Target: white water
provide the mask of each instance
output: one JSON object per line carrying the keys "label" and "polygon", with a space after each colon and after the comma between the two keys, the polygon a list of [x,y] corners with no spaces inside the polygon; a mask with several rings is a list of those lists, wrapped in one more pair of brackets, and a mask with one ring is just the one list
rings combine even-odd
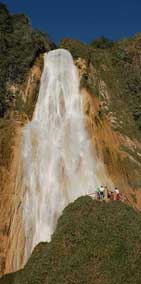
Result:
{"label": "white water", "polygon": [[91,149],[91,143],[86,132],[83,112],[82,97],[79,90],[79,80],[78,73],[71,56],[69,52],[63,49],[59,49],[45,54],[44,63],[44,70],[42,75],[39,95],[33,120],[25,128],[24,133],[23,156],[24,171],[23,173],[26,189],[24,203],[24,218],[26,237],[26,253],[28,258],[34,246],[41,241],[50,241],[51,237],[56,225],[57,220],[63,210],[70,202],[74,201],[77,197],[91,193],[95,191],[96,186],[100,184],[98,179],[99,163]]}

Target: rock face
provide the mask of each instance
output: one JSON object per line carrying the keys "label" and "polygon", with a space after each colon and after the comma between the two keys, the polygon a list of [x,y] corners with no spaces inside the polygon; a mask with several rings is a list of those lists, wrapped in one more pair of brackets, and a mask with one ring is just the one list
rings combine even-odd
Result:
{"label": "rock face", "polygon": [[[21,200],[22,196],[21,192],[16,192],[16,177],[19,171],[20,164],[19,163],[19,157],[21,141],[22,137],[21,132],[21,121],[4,120],[4,124],[1,120],[0,135],[0,151],[1,155],[0,164],[0,174],[1,178],[0,191],[0,272],[2,275],[5,271],[8,272],[15,270],[21,266],[23,253],[24,243],[24,235],[22,226],[21,205]],[[16,256],[15,250],[18,248],[19,255]],[[20,254],[20,250],[22,251],[22,255]]]}
{"label": "rock face", "polygon": [[43,53],[53,48],[53,44],[49,41],[48,36],[39,32],[34,30],[31,25],[28,18],[24,15],[11,15],[4,4],[0,4],[0,70],[1,74],[0,87],[0,181],[1,179],[0,186],[0,274],[11,272],[16,270],[22,267],[24,262],[24,244],[25,240],[22,219],[22,201],[24,193],[19,186],[21,177],[20,169],[21,165],[20,157],[22,138],[22,128],[32,117],[38,94],[40,81],[43,65]]}
{"label": "rock face", "polygon": [[25,82],[22,84],[7,85],[13,95],[12,97],[15,97],[17,93],[16,102],[18,106],[18,110],[10,109],[7,112],[5,118],[1,118],[0,123],[0,176],[1,180],[0,189],[0,274],[12,272],[22,267],[24,263],[24,252],[25,240],[22,219],[23,221],[22,212],[22,202],[24,194],[20,185],[22,176],[20,169],[23,163],[20,161],[22,138],[22,131],[23,127],[32,117],[39,89],[39,84],[42,70],[43,62],[42,56],[37,59],[37,60],[32,68],[28,72]]}
{"label": "rock face", "polygon": [[[128,202],[136,209],[141,209],[141,140],[140,129],[141,131],[140,119],[141,77],[141,60],[140,62],[141,51],[140,44],[141,40],[139,35],[131,40],[115,43],[115,45],[107,49],[94,48],[73,40],[63,40],[60,46],[67,49],[72,53],[80,74],[82,95],[84,96],[84,109],[86,121],[86,126],[98,156],[105,165],[109,176],[117,187],[126,195]],[[24,195],[22,188],[18,191],[21,177],[20,172],[21,163],[19,156],[22,140],[22,128],[32,118],[38,95],[40,79],[43,66],[43,53],[55,47],[49,40],[47,36],[33,30],[27,17],[23,15],[19,15],[11,16],[4,4],[0,4],[0,70],[1,74],[0,89],[0,202],[0,274],[12,272],[23,267],[24,259],[24,245],[25,239],[22,221],[22,202]],[[23,41],[17,44],[22,35]]]}
{"label": "rock face", "polygon": [[[114,97],[114,93],[109,87],[108,83],[100,77],[98,71],[90,62],[89,67],[85,58],[77,58],[75,61],[78,68],[82,84],[82,91],[84,98],[84,110],[86,117],[86,125],[94,146],[97,150],[97,154],[101,161],[105,164],[108,173],[114,184],[124,193],[127,198],[129,203],[135,208],[141,210],[141,185],[140,181],[141,171],[141,142],[139,132],[134,132],[134,128],[132,134],[125,128],[127,123],[124,118],[119,119],[117,111],[119,106],[117,102],[118,98]],[[117,109],[112,108],[113,100],[117,103]],[[126,112],[126,115],[130,121],[130,113]],[[104,70],[108,72],[107,65],[103,66]],[[137,101],[134,107],[138,107],[138,98]],[[97,89],[91,89],[96,86]],[[85,77],[86,82],[83,82]],[[131,119],[131,124],[133,123]]]}
{"label": "rock face", "polygon": [[[32,68],[29,73],[26,82],[21,86],[16,86],[11,90],[14,92],[15,88],[19,88],[20,97],[23,101],[22,105],[24,112],[11,112],[7,115],[9,119],[5,120],[5,124],[0,128],[1,136],[5,142],[1,142],[1,154],[4,155],[4,144],[8,147],[7,155],[2,158],[4,165],[1,165],[1,175],[2,179],[1,188],[1,237],[1,274],[11,272],[23,267],[24,261],[24,243],[25,241],[22,220],[22,200],[24,193],[21,188],[20,192],[17,192],[17,187],[19,190],[18,182],[20,185],[20,166],[19,155],[22,138],[22,128],[32,115],[34,110],[34,102],[36,102],[38,89],[38,84],[41,75],[42,65],[39,65],[40,59],[38,59],[36,64]],[[98,157],[106,166],[108,175],[116,186],[118,186],[128,199],[128,203],[134,207],[140,209],[141,195],[140,188],[136,189],[133,183],[138,182],[140,172],[138,159],[132,158],[131,154],[125,151],[124,146],[134,152],[140,145],[136,138],[133,140],[127,136],[113,129],[113,120],[115,125],[116,121],[111,113],[107,111],[107,114],[103,114],[103,109],[108,108],[110,103],[111,98],[106,85],[102,80],[99,87],[102,94],[103,101],[88,89],[82,87],[82,94],[84,98],[84,109],[86,121],[86,127],[91,138],[95,149],[96,148]],[[80,72],[80,79],[85,74],[87,74],[86,61],[79,59],[76,63]],[[29,100],[29,113],[25,114],[25,113],[28,108],[24,107]],[[95,70],[92,69],[91,74],[95,75]],[[8,137],[13,138],[7,142]],[[11,131],[7,138],[8,131]],[[132,168],[135,163],[136,167]]]}
{"label": "rock face", "polygon": [[116,131],[112,128],[113,118],[108,114],[101,118],[102,107],[101,102],[97,97],[85,90],[83,90],[84,96],[84,110],[86,114],[86,123],[88,131],[93,142],[94,147],[96,148],[98,157],[105,165],[107,169],[109,176],[113,182],[125,195],[129,202],[133,207],[137,209],[141,209],[141,194],[140,177],[141,171],[140,169],[141,165],[140,160],[138,155],[133,156],[135,152],[136,154],[136,149],[141,150],[141,144],[135,139],[131,139],[127,136],[122,134],[118,131]]}
{"label": "rock face", "polygon": [[43,54],[41,54],[36,60],[34,64],[28,72],[24,82],[20,83],[18,83],[12,82],[11,84],[7,84],[7,90],[9,90],[14,98],[15,98],[14,107],[11,108],[7,111],[6,116],[8,118],[17,119],[17,116],[21,116],[21,114],[25,114],[28,118],[28,119],[32,119],[32,117],[37,99],[38,95],[39,89],[40,80],[43,66]]}
{"label": "rock face", "polygon": [[[113,182],[125,195],[134,208],[141,209],[141,182],[140,178],[141,174],[141,142],[140,129],[141,114],[140,110],[141,96],[141,87],[140,75],[141,70],[140,59],[140,49],[136,48],[141,39],[138,34],[133,40],[125,43],[116,43],[115,46],[107,50],[95,49],[91,50],[90,47],[86,48],[82,43],[71,40],[65,40],[62,42],[62,46],[70,50],[74,56],[76,64],[78,68],[81,80],[81,85],[84,95],[84,109],[86,116],[86,124],[94,145],[97,150],[97,154],[107,167],[107,170]],[[124,55],[122,61],[118,56]],[[82,57],[83,58],[78,57],[78,50]],[[114,64],[116,60],[116,66]]]}
{"label": "rock face", "polygon": [[47,35],[33,29],[27,16],[23,15],[11,15],[5,5],[0,3],[0,71],[1,75],[0,88],[0,117],[4,117],[9,110],[13,109],[21,112],[21,105],[19,97],[19,85],[23,85],[27,78],[27,75],[35,63],[36,59],[42,54],[47,51],[55,47]]}
{"label": "rock face", "polygon": [[88,197],[81,197],[67,207],[65,209],[59,221],[55,232],[50,243],[42,243],[37,246],[24,269],[16,273],[5,276],[0,280],[0,284],[30,284],[34,283],[39,284],[56,284],[60,283],[65,284],[75,283],[104,284],[139,284],[141,277],[141,269],[140,271],[141,259],[140,255],[141,247],[141,216],[131,208],[124,204],[118,201],[107,203],[95,201]]}

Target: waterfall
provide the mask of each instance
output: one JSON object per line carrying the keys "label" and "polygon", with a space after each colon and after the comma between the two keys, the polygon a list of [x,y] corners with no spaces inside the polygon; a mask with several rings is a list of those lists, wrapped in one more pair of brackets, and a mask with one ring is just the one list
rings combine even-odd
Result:
{"label": "waterfall", "polygon": [[95,192],[95,187],[101,183],[98,179],[99,163],[91,147],[91,142],[86,131],[83,109],[83,97],[79,89],[79,78],[77,69],[74,64],[71,54],[67,50],[57,49],[44,55],[44,68],[41,80],[40,89],[33,119],[27,125],[24,129],[24,139],[22,151],[24,184],[26,188],[24,198],[23,210],[26,239],[26,253],[28,257],[36,244],[42,241],[50,241],[51,237],[56,225],[58,217],[61,215],[63,209],[70,203],[80,196]]}

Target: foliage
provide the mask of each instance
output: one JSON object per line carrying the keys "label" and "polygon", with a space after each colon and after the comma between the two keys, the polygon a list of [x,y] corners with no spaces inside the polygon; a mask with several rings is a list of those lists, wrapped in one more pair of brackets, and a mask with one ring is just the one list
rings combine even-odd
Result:
{"label": "foliage", "polygon": [[90,60],[90,55],[91,47],[89,45],[85,44],[82,42],[77,40],[65,38],[61,41],[60,46],[61,48],[68,49],[72,55],[74,59],[76,59],[80,57],[88,61]]}
{"label": "foliage", "polygon": [[0,72],[1,76],[0,83],[0,116],[3,117],[6,111],[11,105],[9,98],[11,94],[8,93],[7,86],[8,83],[20,83],[24,81],[29,70],[32,66],[39,55],[40,54],[53,48],[53,45],[49,38],[47,34],[45,34],[33,29],[28,18],[24,14],[11,16],[7,9],[5,5],[0,4]]}
{"label": "foliage", "polygon": [[109,40],[105,38],[101,38],[100,41],[96,40],[94,41],[94,45],[89,46],[72,39],[66,39],[62,41],[62,46],[70,51],[75,59],[82,56],[86,61],[87,73],[84,78],[82,76],[81,86],[89,89],[95,94],[99,96],[103,101],[103,97],[101,96],[100,83],[102,80],[105,84],[110,98],[109,111],[114,113],[114,114],[122,124],[118,123],[117,128],[120,132],[132,138],[136,137],[137,139],[141,139],[141,35],[139,34],[133,38],[129,38],[114,43]]}
{"label": "foliage", "polygon": [[113,45],[114,44],[113,41],[103,36],[102,37],[95,39],[92,41],[91,45],[93,48],[97,48],[104,49],[111,48]]}
{"label": "foliage", "polygon": [[23,271],[16,273],[15,277],[11,275],[14,280],[6,282],[8,276],[4,277],[0,280],[0,284],[42,284],[69,284],[76,283],[81,284],[85,283],[106,284],[140,284],[141,274],[140,265],[141,267],[141,218],[140,214],[133,211],[133,209],[117,201],[109,204],[92,200],[90,197],[81,197],[65,209],[59,221],[51,242],[48,244],[43,243],[37,246],[26,266]]}

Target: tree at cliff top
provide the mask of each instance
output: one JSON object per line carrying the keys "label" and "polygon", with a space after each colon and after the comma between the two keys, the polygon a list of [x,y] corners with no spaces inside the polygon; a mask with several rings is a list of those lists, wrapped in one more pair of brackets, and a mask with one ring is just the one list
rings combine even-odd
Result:
{"label": "tree at cliff top", "polygon": [[110,40],[107,38],[103,36],[99,38],[92,41],[91,46],[95,48],[105,49],[110,48],[113,46],[114,42],[111,40]]}
{"label": "tree at cliff top", "polygon": [[0,284],[68,284],[76,283],[81,284],[85,283],[102,284],[140,284],[141,274],[141,214],[133,211],[133,209],[117,201],[109,204],[97,202],[88,197],[81,197],[66,208],[58,222],[57,228],[52,238],[51,244],[42,243],[37,246],[24,269],[14,274],[8,275],[4,277],[0,280]]}

